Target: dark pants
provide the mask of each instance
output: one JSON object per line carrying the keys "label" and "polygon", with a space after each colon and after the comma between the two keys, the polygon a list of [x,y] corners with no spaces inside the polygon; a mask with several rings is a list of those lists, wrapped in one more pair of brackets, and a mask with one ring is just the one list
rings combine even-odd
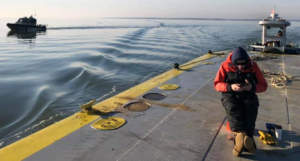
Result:
{"label": "dark pants", "polygon": [[235,132],[240,131],[244,131],[249,135],[247,136],[253,137],[255,126],[255,124],[258,112],[258,107],[259,105],[257,97],[255,93],[252,97],[244,99],[245,98],[240,98],[234,95],[227,97],[222,98],[222,103],[226,110],[226,116],[230,126],[231,130]]}

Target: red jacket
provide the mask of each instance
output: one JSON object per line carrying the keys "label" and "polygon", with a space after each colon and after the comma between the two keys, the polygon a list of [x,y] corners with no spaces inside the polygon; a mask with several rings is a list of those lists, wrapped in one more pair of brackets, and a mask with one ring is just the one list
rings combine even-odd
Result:
{"label": "red jacket", "polygon": [[258,93],[266,91],[268,85],[261,71],[256,62],[253,61],[249,58],[248,64],[247,64],[246,68],[239,73],[234,65],[231,60],[232,53],[227,57],[226,61],[223,62],[218,71],[214,81],[214,87],[217,91],[222,92],[234,92],[231,88],[231,84],[236,83],[244,83],[245,78],[250,78],[254,81],[251,82],[252,86],[251,92]]}

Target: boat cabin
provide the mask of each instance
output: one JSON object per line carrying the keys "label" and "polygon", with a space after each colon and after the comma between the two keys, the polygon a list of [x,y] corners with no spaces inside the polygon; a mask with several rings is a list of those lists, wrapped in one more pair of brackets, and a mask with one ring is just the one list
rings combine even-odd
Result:
{"label": "boat cabin", "polygon": [[269,46],[278,47],[284,47],[286,44],[286,28],[291,25],[291,23],[280,17],[278,17],[278,13],[277,15],[273,9],[271,16],[259,22],[259,23],[262,27],[262,44]]}
{"label": "boat cabin", "polygon": [[28,18],[27,17],[19,18],[19,20],[15,23],[18,24],[29,24],[36,25],[37,24],[37,20],[31,16]]}

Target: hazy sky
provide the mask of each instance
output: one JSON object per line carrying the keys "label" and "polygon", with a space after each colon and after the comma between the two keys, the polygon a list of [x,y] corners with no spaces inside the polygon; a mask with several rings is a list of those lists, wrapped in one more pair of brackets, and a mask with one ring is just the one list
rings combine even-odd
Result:
{"label": "hazy sky", "polygon": [[219,0],[0,0],[0,18],[17,18],[30,15],[36,13],[38,18],[74,18],[78,17],[82,18],[87,17],[150,17],[179,18],[187,17],[194,18],[232,18],[259,19],[264,18],[269,15],[275,4],[276,8],[276,12],[281,16],[288,19],[299,19],[300,11],[300,0]]}

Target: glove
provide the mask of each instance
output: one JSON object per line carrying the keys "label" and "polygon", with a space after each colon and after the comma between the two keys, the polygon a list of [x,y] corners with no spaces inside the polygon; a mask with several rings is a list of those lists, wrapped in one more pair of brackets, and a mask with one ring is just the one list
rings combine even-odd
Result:
{"label": "glove", "polygon": [[270,144],[268,145],[276,144],[276,142],[274,138],[269,134],[261,131],[258,131],[259,135],[260,133],[260,138],[259,139],[263,141],[264,144]]}

